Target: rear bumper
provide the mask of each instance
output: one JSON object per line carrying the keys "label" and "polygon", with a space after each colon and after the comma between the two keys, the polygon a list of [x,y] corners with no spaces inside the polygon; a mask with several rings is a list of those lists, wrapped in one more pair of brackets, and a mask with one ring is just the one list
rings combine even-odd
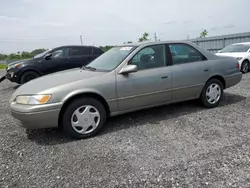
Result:
{"label": "rear bumper", "polygon": [[58,123],[61,106],[60,102],[56,104],[51,104],[38,106],[22,105],[14,103],[12,103],[11,106],[11,115],[16,119],[19,121],[21,126],[26,128],[33,129],[47,128],[58,127]]}
{"label": "rear bumper", "polygon": [[226,85],[225,84],[225,89],[233,86],[238,84],[242,79],[242,73],[240,72],[235,74],[234,75],[225,77],[225,81]]}

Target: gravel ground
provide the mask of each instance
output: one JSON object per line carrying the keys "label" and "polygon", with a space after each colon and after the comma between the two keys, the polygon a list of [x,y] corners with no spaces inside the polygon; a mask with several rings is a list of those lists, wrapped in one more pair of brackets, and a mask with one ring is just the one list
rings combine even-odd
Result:
{"label": "gravel ground", "polygon": [[95,137],[84,140],[69,140],[57,129],[27,131],[19,126],[9,113],[8,100],[17,86],[5,80],[0,86],[0,187],[120,187],[223,187],[250,187],[250,114],[249,110],[250,104],[250,74],[246,74],[239,85],[226,90],[224,100],[218,108],[212,109],[204,109],[192,101],[138,112],[109,119],[103,131]]}

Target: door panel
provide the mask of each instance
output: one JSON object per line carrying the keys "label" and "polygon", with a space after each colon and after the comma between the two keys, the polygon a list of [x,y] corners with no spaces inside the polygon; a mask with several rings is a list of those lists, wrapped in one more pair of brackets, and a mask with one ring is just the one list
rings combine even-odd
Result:
{"label": "door panel", "polygon": [[92,49],[91,47],[87,47],[83,46],[81,47],[71,47],[70,50],[69,56],[67,64],[68,69],[80,67],[84,66],[91,62],[93,60]]}
{"label": "door panel", "polygon": [[175,65],[171,67],[173,79],[173,100],[175,101],[179,101],[187,99],[195,98],[199,97],[199,95],[203,88],[204,84],[208,80],[209,76],[209,72],[205,70],[207,69],[208,70],[207,62],[205,61],[201,61],[197,62],[189,63],[185,64]]}
{"label": "door panel", "polygon": [[198,50],[187,44],[179,43],[168,44],[171,52],[172,64],[173,64],[171,68],[173,79],[173,100],[178,101],[190,99],[197,98],[202,90],[203,87],[209,77],[209,73],[208,62],[206,59]]}
{"label": "door panel", "polygon": [[137,66],[138,70],[139,71],[124,75],[120,74],[117,75],[117,87],[118,105],[120,111],[127,111],[146,107],[151,106],[155,106],[163,104],[171,101],[172,97],[172,83],[171,68],[166,66],[168,61],[166,57],[166,47],[163,43],[159,45],[154,45],[143,48],[129,61],[129,63]]}
{"label": "door panel", "polygon": [[51,56],[48,60],[44,59],[40,62],[41,64],[40,66],[42,71],[44,74],[48,74],[60,71],[67,69],[66,62],[67,62],[68,52],[68,48],[58,48],[52,51],[51,52]]}
{"label": "door panel", "polygon": [[119,74],[117,77],[117,90],[119,110],[121,111],[125,111],[139,108],[154,105],[170,102],[171,101],[172,87],[171,81],[172,77],[171,76],[171,72],[169,67],[160,67],[162,68],[151,69],[140,71],[126,75]]}

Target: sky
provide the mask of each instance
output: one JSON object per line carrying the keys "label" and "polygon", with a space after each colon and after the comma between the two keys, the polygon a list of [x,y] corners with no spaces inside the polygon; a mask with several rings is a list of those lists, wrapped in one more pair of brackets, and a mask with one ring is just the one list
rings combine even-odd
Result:
{"label": "sky", "polygon": [[190,38],[197,38],[203,29],[208,30],[208,36],[213,36],[250,31],[249,14],[250,0],[156,0],[58,0],[0,0],[0,53],[14,53],[20,51],[31,51],[37,48],[52,48],[63,45],[67,45],[80,44],[80,35],[82,35],[83,45],[93,45],[97,46],[104,45],[118,45],[124,42],[129,41],[137,42],[138,38],[145,32],[148,32],[153,39],[154,32],[160,40],[180,40]]}

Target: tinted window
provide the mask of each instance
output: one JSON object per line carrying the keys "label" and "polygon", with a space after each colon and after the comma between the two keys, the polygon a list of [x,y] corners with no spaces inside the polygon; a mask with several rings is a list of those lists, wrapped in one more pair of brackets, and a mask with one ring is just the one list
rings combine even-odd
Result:
{"label": "tinted window", "polygon": [[97,48],[93,48],[93,54],[95,55],[99,55],[103,54],[103,51],[101,49]]}
{"label": "tinted window", "polygon": [[165,45],[155,45],[153,46],[152,46],[144,48],[137,53],[132,59],[130,62],[130,64],[138,65],[137,66],[139,71],[140,70],[152,68],[162,67],[166,65]]}
{"label": "tinted window", "polygon": [[58,59],[63,58],[67,56],[67,48],[59,48],[57,49],[56,49],[52,51],[51,50],[52,55],[51,58],[54,59]]}
{"label": "tinted window", "polygon": [[70,52],[70,56],[78,56],[87,55],[91,55],[92,53],[92,49],[88,47],[75,47],[71,48]]}
{"label": "tinted window", "polygon": [[173,44],[169,45],[169,46],[172,56],[173,64],[178,64],[194,62],[201,61],[205,60],[205,58],[202,54],[192,47],[188,45],[184,44]]}

